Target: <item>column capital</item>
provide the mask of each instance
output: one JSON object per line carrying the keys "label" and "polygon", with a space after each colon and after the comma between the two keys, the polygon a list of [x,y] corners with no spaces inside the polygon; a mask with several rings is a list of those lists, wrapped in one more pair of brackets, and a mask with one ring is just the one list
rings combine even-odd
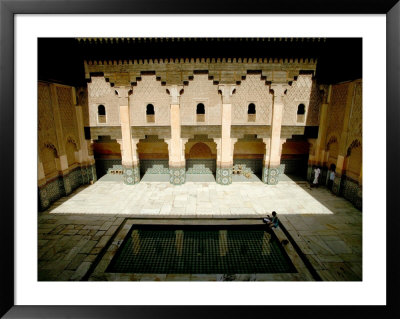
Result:
{"label": "column capital", "polygon": [[171,103],[169,103],[175,105],[179,104],[179,100],[180,96],[183,92],[183,86],[177,85],[171,85],[167,87],[167,91],[171,98]]}
{"label": "column capital", "polygon": [[323,95],[322,100],[322,104],[328,104],[330,101],[331,85],[319,85],[319,90]]}
{"label": "column capital", "polygon": [[114,87],[115,92],[118,97],[119,103],[120,106],[124,106],[128,105],[128,98],[129,96],[132,92],[132,87],[128,86],[120,86],[118,87]]}
{"label": "column capital", "polygon": [[222,85],[218,85],[218,89],[221,93],[222,97],[222,100],[223,104],[231,104],[231,98],[234,93],[236,89],[236,85],[232,84],[224,84]]}
{"label": "column capital", "polygon": [[271,86],[271,90],[273,90],[274,98],[279,102],[281,102],[284,95],[288,87],[288,84],[286,83],[272,83]]}

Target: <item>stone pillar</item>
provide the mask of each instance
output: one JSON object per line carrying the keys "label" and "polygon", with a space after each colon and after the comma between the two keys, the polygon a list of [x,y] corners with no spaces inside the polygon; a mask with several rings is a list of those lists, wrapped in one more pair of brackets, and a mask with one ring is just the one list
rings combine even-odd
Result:
{"label": "stone pillar", "polygon": [[167,142],[169,151],[169,161],[170,183],[176,185],[180,185],[185,183],[185,163],[184,148],[185,142],[181,139],[180,106],[179,102],[180,92],[183,87],[175,85],[173,85],[168,88],[168,91],[171,97],[170,111],[171,121],[171,139]]}
{"label": "stone pillar", "polygon": [[[84,133],[84,126],[83,119],[82,106],[76,104],[75,109],[79,141],[80,146],[80,150],[78,150],[79,154],[78,155],[81,168],[82,182],[83,184],[87,184],[90,182],[91,178],[90,170],[90,166],[94,165],[89,158],[87,141],[86,141]],[[75,88],[73,88],[74,97],[76,95]],[[73,100],[77,100],[76,98]]]}
{"label": "stone pillar", "polygon": [[124,174],[124,183],[130,185],[137,184],[140,180],[140,173],[138,165],[138,162],[134,162],[133,157],[133,153],[132,138],[130,122],[129,105],[129,95],[130,87],[116,87],[115,89],[118,94],[119,99],[121,131],[122,135],[121,145],[122,163]]}
{"label": "stone pillar", "polygon": [[65,146],[65,141],[63,132],[61,119],[58,101],[57,90],[57,86],[54,84],[50,84],[50,91],[52,108],[57,139],[57,147],[59,157],[56,160],[56,166],[62,178],[63,182],[63,190],[59,190],[67,195],[70,194],[72,190],[69,182],[68,175],[69,172],[68,167],[68,163]]}
{"label": "stone pillar", "polygon": [[270,148],[271,138],[263,138],[263,141],[265,145],[265,152],[263,160],[262,178],[262,182],[267,183],[268,179],[268,170],[270,155]]}
{"label": "stone pillar", "polygon": [[[318,136],[315,142],[314,155],[309,157],[308,170],[310,173],[312,170],[312,166],[317,165],[322,167],[321,174],[321,183],[326,184],[328,177],[328,169],[326,159],[326,152],[325,148],[326,146],[327,124],[328,124],[327,117],[330,100],[331,90],[331,86],[324,86],[320,85],[320,90],[323,94],[322,104],[320,110],[320,119],[319,123]],[[310,180],[312,175],[310,174]]]}
{"label": "stone pillar", "polygon": [[222,94],[222,101],[221,130],[220,155],[220,163],[217,162],[216,178],[216,182],[223,185],[227,185],[232,183],[233,152],[233,146],[237,139],[231,139],[231,123],[232,109],[231,98],[235,90],[235,85],[220,85],[219,89]]}
{"label": "stone pillar", "polygon": [[281,139],[281,135],[280,137],[283,114],[284,107],[282,98],[288,85],[281,83],[278,84],[272,84],[271,88],[274,92],[273,107],[272,116],[271,131],[270,152],[270,156],[268,168],[267,179],[267,183],[273,185],[277,184],[279,180],[280,170],[280,165]]}
{"label": "stone pillar", "polygon": [[49,207],[50,205],[47,192],[45,188],[46,184],[46,180],[43,165],[40,157],[40,153],[38,150],[38,156],[37,160],[38,166],[38,177],[39,207],[40,211],[42,211]]}
{"label": "stone pillar", "polygon": [[213,138],[214,141],[216,145],[217,153],[217,155],[216,164],[218,168],[221,164],[221,138]]}
{"label": "stone pillar", "polygon": [[88,149],[88,159],[90,164],[92,165],[88,166],[87,170],[89,178],[89,182],[91,181],[96,182],[97,180],[97,176],[95,164],[95,161],[93,153],[93,148],[94,140],[92,139],[87,143]]}
{"label": "stone pillar", "polygon": [[353,101],[353,94],[355,86],[355,82],[351,82],[348,87],[345,111],[343,122],[342,130],[340,135],[339,144],[339,149],[336,166],[335,178],[333,184],[332,191],[337,195],[341,195],[342,181],[343,174],[345,171],[345,159],[347,152],[347,139],[349,128],[350,115],[352,107]]}
{"label": "stone pillar", "polygon": [[307,168],[307,180],[311,183],[313,180],[313,176],[314,172],[313,172],[312,168],[316,163],[316,159],[315,161],[316,156],[317,155],[315,155],[317,151],[316,148],[316,139],[309,139],[307,140],[310,146],[309,149],[308,170]]}

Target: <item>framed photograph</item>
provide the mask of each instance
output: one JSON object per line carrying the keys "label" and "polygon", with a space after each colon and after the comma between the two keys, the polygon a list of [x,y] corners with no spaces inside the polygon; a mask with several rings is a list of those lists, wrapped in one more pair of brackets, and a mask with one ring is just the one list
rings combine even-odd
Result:
{"label": "framed photograph", "polygon": [[[400,5],[395,1],[339,1],[317,4],[311,1],[268,2],[261,4],[203,2],[197,5],[182,2],[126,1],[101,2],[37,1],[25,2],[0,0],[1,28],[0,117],[3,177],[2,242],[1,315],[6,318],[73,317],[119,318],[255,316],[264,314],[307,317],[369,315],[391,318],[400,315],[396,300],[395,250],[399,239],[395,228],[398,223],[395,195],[399,156],[398,150]],[[209,215],[229,223],[228,229],[210,223]],[[171,228],[159,217],[166,213],[180,228]],[[339,118],[326,120],[343,103]],[[243,219],[251,220],[251,232],[240,223]],[[318,224],[318,214],[325,214],[324,227]],[[294,211],[309,216],[306,224]],[[207,233],[197,230],[208,224]],[[271,205],[257,203],[261,198]],[[274,191],[265,195],[266,186]],[[137,194],[128,191],[136,186]],[[277,213],[267,217],[277,207]]]}

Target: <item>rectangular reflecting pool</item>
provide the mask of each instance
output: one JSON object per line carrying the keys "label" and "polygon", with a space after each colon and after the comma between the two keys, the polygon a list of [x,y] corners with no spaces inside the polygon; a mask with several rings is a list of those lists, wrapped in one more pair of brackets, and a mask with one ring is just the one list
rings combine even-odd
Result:
{"label": "rectangular reflecting pool", "polygon": [[296,273],[297,271],[274,233],[267,230],[265,225],[227,226],[205,226],[141,225],[133,225],[109,264],[105,272],[112,273],[181,274],[241,274],[266,273],[270,274],[279,273]]}

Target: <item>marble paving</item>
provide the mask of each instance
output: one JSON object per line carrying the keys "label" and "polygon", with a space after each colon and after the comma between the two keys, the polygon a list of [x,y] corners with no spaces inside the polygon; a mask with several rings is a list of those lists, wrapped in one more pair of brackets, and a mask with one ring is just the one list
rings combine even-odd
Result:
{"label": "marble paving", "polygon": [[[224,186],[209,182],[189,182],[180,186],[174,186],[164,182],[142,182],[136,185],[128,186],[117,180],[99,181],[93,185],[81,187],[70,195],[57,201],[46,211],[38,214],[38,279],[47,281],[87,280],[89,275],[101,258],[101,253],[111,242],[126,218],[147,218],[165,223],[174,218],[192,223],[200,219],[211,224],[219,219],[229,219],[232,223],[243,217],[261,224],[261,217],[275,209],[283,225],[316,271],[320,278],[325,281],[362,281],[362,213],[344,198],[335,196],[325,188],[310,189],[307,183],[293,181],[289,179],[274,186],[264,184],[260,182],[242,182]],[[141,280],[140,276],[134,280]]]}
{"label": "marble paving", "polygon": [[[100,180],[71,198],[55,209],[50,212],[54,214],[99,214],[128,215],[132,217],[169,218],[233,218],[260,217],[270,213],[275,210],[279,215],[294,214],[334,214],[329,204],[330,193],[327,199],[319,189],[310,189],[307,183],[303,182],[283,181],[276,185],[267,185],[261,182],[242,182],[229,185],[220,185],[213,182],[187,182],[183,185],[178,186],[165,182],[142,182],[135,185],[126,185],[121,181],[108,180],[104,182]],[[349,202],[346,207],[351,208],[352,206]],[[319,194],[318,198],[314,194]]]}

